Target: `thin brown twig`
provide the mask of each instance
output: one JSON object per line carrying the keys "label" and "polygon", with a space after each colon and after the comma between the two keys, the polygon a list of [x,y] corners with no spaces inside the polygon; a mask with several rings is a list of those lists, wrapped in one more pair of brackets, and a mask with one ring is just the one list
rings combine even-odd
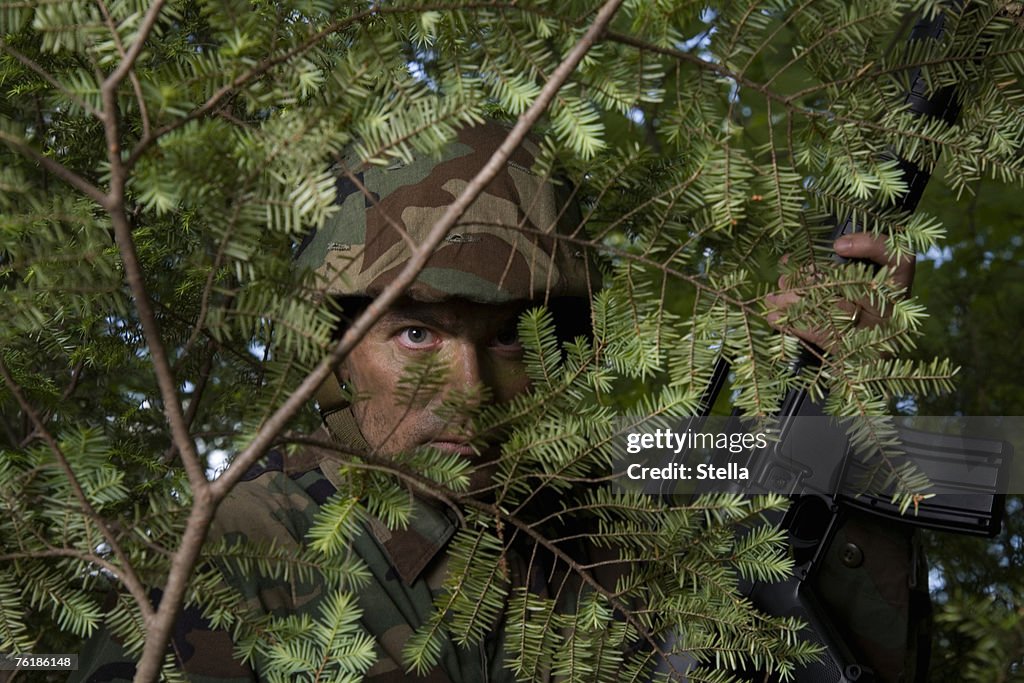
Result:
{"label": "thin brown twig", "polygon": [[45,549],[33,550],[11,553],[0,554],[0,562],[8,562],[22,560],[29,560],[41,558],[63,558],[76,559],[86,563],[94,565],[110,573],[118,580],[124,581],[121,568],[98,555],[69,548],[50,547]]}
{"label": "thin brown twig", "polygon": [[[133,65],[128,74],[135,94],[143,129],[143,137],[149,136],[150,126],[148,113],[140,82]],[[122,61],[128,58],[115,23],[104,0],[96,0]]]}
{"label": "thin brown twig", "polygon": [[[209,351],[205,356],[199,371],[199,375],[194,384],[194,389],[184,416],[186,427],[191,431],[191,427],[198,412],[198,408],[208,383],[212,370],[215,358],[220,346],[216,341],[211,340],[207,346]],[[176,445],[172,443],[160,460],[165,463],[170,463],[178,452]]]}
{"label": "thin brown twig", "polygon": [[110,194],[103,201],[111,219],[127,282],[132,295],[152,362],[163,405],[163,411],[176,446],[182,455],[182,461],[198,504],[204,495],[206,481],[194,443],[188,432],[177,390],[177,385],[152,304],[147,291],[142,268],[124,205],[126,177],[127,172],[120,160],[116,96],[114,88],[104,90],[105,105],[110,115],[105,125],[108,144],[108,158],[111,168]]}
{"label": "thin brown twig", "polygon": [[80,383],[83,370],[85,366],[85,360],[83,359],[78,361],[72,369],[71,378],[61,397],[61,401],[65,401],[70,398],[72,394],[76,391]]}
{"label": "thin brown twig", "polygon": [[[210,266],[200,299],[200,307],[191,333],[183,346],[178,358],[180,364],[191,352],[193,347],[201,334],[205,331],[207,318],[210,308],[210,302],[217,276],[223,262],[230,236],[233,234],[241,207],[241,202],[237,202],[214,257],[214,261]],[[227,307],[231,305],[235,297],[231,293],[225,303]]]}
{"label": "thin brown twig", "polygon": [[[240,350],[233,345],[230,344],[219,348],[251,368],[253,370],[257,372],[261,371],[260,362],[250,354]],[[177,322],[190,325],[194,324],[194,321],[187,319],[175,310],[170,308],[158,300],[154,300],[153,303],[156,308],[159,309],[162,315]],[[209,330],[204,328],[200,332],[208,342],[219,343]],[[233,297],[236,294],[232,291],[229,295]]]}
{"label": "thin brown twig", "polygon": [[466,495],[449,489],[425,476],[401,465],[393,459],[364,450],[357,450],[348,445],[343,445],[335,440],[329,440],[297,434],[289,434],[275,441],[275,445],[297,444],[331,452],[339,456],[345,455],[352,456],[343,460],[339,457],[337,463],[349,467],[371,471],[377,471],[394,476],[428,497],[438,501],[453,511],[460,523],[464,525],[465,520],[459,503]]}
{"label": "thin brown twig", "polygon": [[5,41],[0,38],[0,48],[35,73],[72,102],[97,119],[103,121],[103,114],[73,92],[66,88],[41,66],[30,58],[11,46]]}
{"label": "thin brown twig", "polygon": [[107,198],[101,189],[62,164],[36,150],[23,139],[0,129],[0,140],[24,156],[39,164],[42,168],[65,182],[102,206],[106,204]]}
{"label": "thin brown twig", "polygon": [[135,63],[143,49],[149,35],[155,26],[166,0],[153,0],[141,22],[135,41],[129,49],[120,63],[102,84],[101,91],[115,90],[128,74],[133,70]]}

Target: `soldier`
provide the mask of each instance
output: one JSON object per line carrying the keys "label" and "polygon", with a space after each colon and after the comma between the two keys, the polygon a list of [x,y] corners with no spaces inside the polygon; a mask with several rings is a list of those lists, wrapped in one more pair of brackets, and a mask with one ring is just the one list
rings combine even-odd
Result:
{"label": "soldier", "polygon": [[[531,171],[540,148],[526,140],[449,233],[405,295],[368,332],[317,396],[327,431],[344,450],[387,457],[424,445],[477,460],[480,473],[497,449],[472,446],[465,424],[443,418],[439,406],[451,392],[495,402],[507,401],[529,387],[516,330],[519,315],[527,306],[543,304],[562,310],[560,331],[570,338],[587,330],[589,300],[600,279],[585,251],[553,237],[578,231],[581,217],[559,188]],[[321,294],[339,299],[349,320],[395,278],[410,256],[410,239],[418,243],[505,138],[507,131],[496,123],[463,130],[439,160],[427,157],[383,168],[370,166],[338,181],[339,210],[323,228],[308,237],[298,257],[298,266],[316,269]],[[408,529],[393,530],[373,521],[353,547],[373,575],[370,585],[358,591],[364,629],[377,640],[377,659],[366,680],[513,681],[501,658],[500,632],[469,651],[445,642],[440,666],[422,679],[405,673],[400,654],[408,636],[429,615],[447,565],[444,549],[456,530],[456,517],[450,512],[420,500]],[[286,457],[275,451],[234,489],[219,509],[209,538],[238,538],[300,548],[319,508],[339,486],[340,453],[308,446]],[[202,681],[257,680],[259,672],[235,659],[229,635],[211,628],[194,609],[184,610],[173,643],[184,671]],[[243,592],[256,612],[316,614],[321,588],[233,574],[227,580]],[[98,682],[130,680],[134,667],[111,639],[101,637],[90,647],[74,680]],[[396,397],[407,368],[430,354],[445,371],[446,389],[412,405]],[[512,580],[523,574],[521,561],[509,558]],[[486,484],[486,474],[475,477],[475,484]],[[354,393],[363,397],[351,403],[345,397]]]}
{"label": "soldier", "polygon": [[[496,455],[494,446],[478,448],[462,421],[446,419],[439,407],[452,391],[479,401],[508,401],[529,387],[516,330],[519,315],[526,307],[541,304],[560,308],[561,334],[569,338],[586,330],[588,302],[600,282],[589,256],[576,240],[558,239],[579,231],[580,215],[557,187],[531,172],[539,148],[526,140],[443,241],[404,297],[369,330],[317,397],[328,433],[346,451],[392,456],[424,445],[470,458],[480,465],[475,485],[487,485],[487,461]],[[349,317],[392,282],[411,255],[410,241],[417,243],[502,142],[507,132],[495,123],[463,130],[439,160],[419,157],[410,164],[367,168],[338,180],[339,211],[304,244],[297,262],[316,271],[323,293],[340,299]],[[420,679],[404,671],[402,649],[410,635],[429,615],[448,562],[444,548],[457,529],[457,518],[451,511],[419,499],[409,528],[394,530],[372,520],[352,548],[372,573],[371,582],[358,591],[362,626],[376,641],[377,659],[366,678],[375,683],[411,680],[468,682],[514,680],[503,659],[501,628],[469,650],[444,642],[439,666]],[[308,447],[286,457],[275,451],[234,489],[219,510],[210,537],[274,542],[280,547],[300,549],[320,507],[341,486],[338,451]],[[172,642],[183,670],[199,681],[259,680],[259,671],[235,658],[230,635],[212,628],[194,609],[185,609]],[[256,613],[315,614],[323,596],[319,586],[271,580],[265,577],[231,575],[224,578],[242,592]],[[100,637],[88,651],[74,680],[100,682],[130,680],[134,668],[113,641]],[[412,404],[398,399],[401,377],[428,353],[445,369],[445,387],[429,398]],[[877,257],[878,242],[858,236],[843,256]],[[509,571],[512,583],[526,581],[525,562],[510,552]],[[783,292],[778,303],[783,306],[793,298]],[[894,649],[903,652],[905,636]],[[543,595],[544,585],[530,587]]]}

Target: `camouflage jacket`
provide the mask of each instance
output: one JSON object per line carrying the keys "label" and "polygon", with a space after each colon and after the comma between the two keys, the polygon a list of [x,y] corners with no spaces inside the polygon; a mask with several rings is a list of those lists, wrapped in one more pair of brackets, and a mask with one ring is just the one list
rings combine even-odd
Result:
{"label": "camouflage jacket", "polygon": [[[353,547],[370,571],[373,580],[358,592],[362,626],[377,642],[377,660],[364,679],[371,682],[416,681],[467,683],[513,681],[512,673],[502,668],[500,632],[494,633],[476,647],[462,650],[447,642],[442,649],[441,664],[422,678],[405,672],[400,654],[408,636],[432,612],[433,598],[440,587],[447,563],[444,548],[457,529],[454,518],[420,501],[409,527],[403,530],[388,530],[382,523],[370,522]],[[286,459],[272,451],[264,465],[250,472],[222,503],[210,533],[213,539],[236,535],[255,541],[273,541],[283,547],[300,547],[321,505],[338,489],[337,469],[324,454],[308,447],[301,454]],[[262,680],[258,671],[236,659],[230,634],[213,629],[196,609],[186,609],[176,624],[171,643],[183,672],[195,683],[221,683]],[[250,599],[250,607],[278,615],[316,613],[322,596],[322,586],[273,581],[257,575],[224,577]],[[95,683],[130,682],[136,666],[107,633],[100,633],[85,646],[78,671],[68,680]]]}
{"label": "camouflage jacket", "polygon": [[[428,617],[448,564],[444,548],[457,529],[453,516],[419,501],[409,528],[391,531],[378,522],[369,523],[352,548],[368,567],[373,580],[357,594],[363,628],[376,640],[377,660],[364,679],[371,682],[416,681],[467,683],[514,681],[512,673],[503,667],[502,631],[498,628],[477,646],[465,650],[445,642],[439,666],[422,678],[406,672],[401,652],[409,635]],[[926,577],[909,530],[864,516],[847,519],[825,558],[815,589],[836,626],[885,683],[911,683],[922,680],[919,660],[927,661],[928,633],[920,627],[921,600],[927,609]],[[321,505],[341,486],[331,454],[308,448],[286,459],[272,451],[265,464],[249,473],[222,504],[210,533],[213,539],[235,536],[299,549]],[[182,671],[196,683],[222,683],[261,680],[258,662],[255,669],[237,660],[229,633],[212,629],[196,609],[185,609],[176,626],[171,642]],[[322,586],[285,583],[252,574],[224,577],[249,599],[249,606],[258,613],[315,614],[323,597]],[[85,646],[78,670],[70,682],[115,683],[131,681],[135,664],[107,634],[101,633]],[[523,561],[514,554],[508,559],[513,582],[528,575]],[[530,590],[543,595],[547,590],[531,581]],[[853,562],[848,555],[852,547],[859,554]]]}

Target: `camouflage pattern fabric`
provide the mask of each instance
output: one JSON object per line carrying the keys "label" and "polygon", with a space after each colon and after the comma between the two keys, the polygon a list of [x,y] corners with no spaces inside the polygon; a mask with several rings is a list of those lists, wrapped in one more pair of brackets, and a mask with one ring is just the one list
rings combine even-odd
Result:
{"label": "camouflage pattern fabric", "polygon": [[[434,683],[513,682],[511,672],[503,669],[501,633],[492,634],[476,647],[464,649],[447,642],[443,647],[440,665],[423,677],[406,673],[400,655],[407,638],[430,614],[448,562],[443,549],[456,530],[454,519],[425,503],[417,502],[417,510],[408,529],[391,531],[379,522],[370,522],[354,544],[353,551],[365,562],[373,579],[357,593],[363,629],[377,641],[377,660],[364,679],[372,683],[390,683],[394,681],[427,681]],[[321,505],[335,492],[339,482],[334,454],[308,448],[285,460],[277,451],[270,454],[267,464],[252,473],[232,491],[220,509],[210,534],[213,540],[223,537],[265,542],[274,541],[281,547],[299,548]],[[171,643],[183,673],[194,683],[230,683],[261,680],[259,661],[253,669],[234,658],[234,645],[228,633],[211,628],[195,609],[186,609],[176,625]],[[248,607],[256,614],[316,614],[324,596],[322,583],[286,583],[258,575],[225,574],[225,579],[248,599]],[[105,631],[92,639],[83,650],[80,667],[68,681],[95,683],[128,683],[136,666]]]}
{"label": "camouflage pattern fabric", "polygon": [[[498,629],[476,646],[463,650],[446,641],[439,666],[422,678],[405,672],[401,653],[410,634],[428,617],[446,571],[445,546],[457,529],[454,517],[420,501],[409,529],[393,531],[373,520],[354,544],[353,551],[366,563],[373,579],[357,593],[364,628],[377,642],[377,660],[364,679],[372,683],[427,681],[434,683],[512,682],[515,678],[503,666],[502,632]],[[828,613],[852,645],[885,683],[911,683],[923,679],[915,677],[913,605],[915,590],[926,590],[911,533],[899,525],[881,523],[863,516],[847,519],[825,559],[815,587]],[[274,451],[266,465],[251,473],[230,495],[219,512],[210,536],[275,542],[280,546],[299,548],[321,505],[340,487],[335,454],[308,447],[286,459]],[[183,673],[194,683],[232,683],[261,680],[259,661],[252,668],[235,659],[230,634],[212,628],[194,608],[185,610],[175,627],[172,645]],[[246,596],[253,614],[316,614],[324,596],[322,583],[282,583],[257,574],[224,576],[228,582]],[[134,664],[105,632],[84,647],[79,669],[69,680],[76,683],[128,683],[134,673]],[[542,595],[548,591],[515,553],[508,558],[514,583],[531,575],[530,589]],[[849,542],[863,551],[863,561],[853,566],[841,556]]]}
{"label": "camouflage pattern fabric", "polygon": [[[498,175],[474,201],[432,255],[406,295],[418,301],[437,302],[454,296],[481,303],[501,303],[517,300],[545,301],[554,297],[589,297],[600,282],[584,247],[580,215],[565,186],[557,186],[532,170],[540,148],[527,139],[512,155]],[[439,159],[421,156],[406,164],[396,161],[385,167],[359,165],[353,157],[338,166],[338,210],[306,241],[297,260],[299,266],[315,270],[320,294],[375,297],[393,281],[408,261],[414,244],[418,245],[505,138],[508,131],[497,123],[463,129]]]}

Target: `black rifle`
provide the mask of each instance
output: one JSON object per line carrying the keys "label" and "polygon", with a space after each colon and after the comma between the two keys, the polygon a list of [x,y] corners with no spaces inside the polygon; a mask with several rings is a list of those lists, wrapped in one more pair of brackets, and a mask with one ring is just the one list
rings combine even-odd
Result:
{"label": "black rifle", "polygon": [[[835,542],[837,532],[852,515],[878,516],[893,524],[989,537],[999,531],[1003,502],[999,491],[1004,490],[1012,453],[1011,445],[1003,440],[938,434],[896,426],[900,450],[929,477],[931,498],[919,501],[914,512],[903,513],[887,492],[866,492],[860,489],[859,474],[868,467],[863,454],[851,445],[845,424],[823,415],[818,404],[793,394],[794,404],[786,406],[777,424],[778,441],[730,461],[748,469],[750,479],[728,489],[750,495],[773,492],[790,496],[792,502],[785,512],[765,517],[787,531],[795,570],[785,582],[773,583],[741,580],[739,591],[761,610],[771,615],[796,617],[807,624],[803,639],[823,645],[821,660],[797,670],[795,680],[799,683],[871,683],[877,680],[856,649],[848,643],[842,627],[831,618],[815,591],[818,573]],[[848,546],[842,553],[861,553],[857,546]]]}

